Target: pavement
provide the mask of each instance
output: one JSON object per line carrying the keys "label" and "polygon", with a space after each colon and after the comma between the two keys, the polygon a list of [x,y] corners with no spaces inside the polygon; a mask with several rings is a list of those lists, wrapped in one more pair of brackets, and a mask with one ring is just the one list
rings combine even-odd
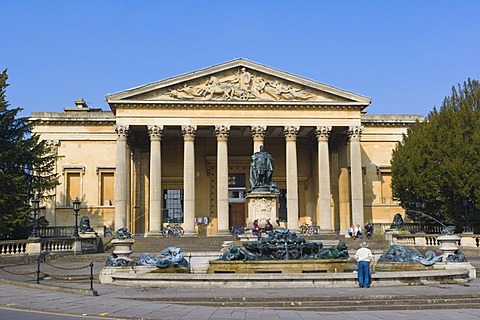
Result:
{"label": "pavement", "polygon": [[[63,259],[58,261],[49,261],[41,264],[41,272],[50,275],[36,284],[37,263],[18,265],[2,265],[0,269],[0,319],[3,319],[2,310],[11,309],[34,310],[62,314],[119,319],[166,319],[170,320],[237,319],[326,319],[335,320],[353,319],[357,320],[388,319],[404,320],[409,319],[433,319],[438,320],[447,319],[480,319],[480,309],[442,309],[386,311],[375,310],[363,311],[343,311],[341,306],[334,312],[305,311],[268,308],[226,307],[216,306],[183,305],[158,301],[167,298],[181,297],[194,300],[201,298],[224,297],[238,298],[247,297],[291,298],[292,302],[299,301],[306,297],[345,297],[392,296],[399,295],[416,297],[454,295],[480,294],[480,278],[464,284],[412,286],[372,287],[368,289],[358,288],[302,288],[285,290],[260,288],[238,289],[186,289],[123,287],[112,285],[102,285],[97,281],[93,282],[94,291],[90,290],[90,271],[89,262]],[[103,267],[104,262],[94,262],[93,270],[95,277]],[[468,259],[479,271],[480,267],[480,259]]]}

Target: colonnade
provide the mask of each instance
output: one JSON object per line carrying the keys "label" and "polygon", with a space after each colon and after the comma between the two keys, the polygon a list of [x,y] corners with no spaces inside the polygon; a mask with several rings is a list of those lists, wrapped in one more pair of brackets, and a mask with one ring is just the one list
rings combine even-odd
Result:
{"label": "colonnade", "polygon": [[[318,199],[316,213],[319,225],[323,231],[333,231],[333,222],[331,218],[331,194],[329,148],[328,143],[332,126],[317,126],[315,131],[318,145]],[[161,140],[164,126],[156,125],[149,125],[148,130],[150,138],[150,185],[148,234],[154,235],[160,233],[162,222],[161,211],[162,203],[161,168]],[[183,188],[184,194],[184,220],[183,227],[186,235],[195,233],[195,139],[197,127],[193,125],[186,125],[181,127],[184,144]],[[225,125],[216,125],[215,130],[217,145],[217,224],[218,234],[228,233],[229,221],[228,182],[228,140],[231,126]],[[298,126],[285,126],[283,131],[286,145],[286,178],[287,200],[287,228],[293,230],[298,229],[299,200],[298,191],[297,146]],[[128,184],[127,147],[128,126],[116,126],[117,142],[115,184],[115,230],[127,225]],[[364,226],[362,168],[361,159],[360,138],[362,131],[362,126],[350,126],[346,132],[349,138],[352,223]],[[266,126],[251,126],[251,133],[255,152],[264,142]]]}

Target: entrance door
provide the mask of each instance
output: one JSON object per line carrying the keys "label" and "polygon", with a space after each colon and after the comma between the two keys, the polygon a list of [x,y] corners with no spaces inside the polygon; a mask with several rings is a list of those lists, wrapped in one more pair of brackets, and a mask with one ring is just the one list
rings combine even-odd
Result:
{"label": "entrance door", "polygon": [[233,226],[239,225],[242,226],[244,225],[246,221],[245,210],[245,202],[231,202],[230,204],[229,217],[229,226],[230,230]]}

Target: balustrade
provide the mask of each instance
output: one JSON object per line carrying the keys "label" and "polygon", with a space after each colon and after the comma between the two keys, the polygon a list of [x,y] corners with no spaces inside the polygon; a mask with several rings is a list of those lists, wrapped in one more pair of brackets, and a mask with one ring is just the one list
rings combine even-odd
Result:
{"label": "balustrade", "polygon": [[46,241],[42,241],[42,243],[41,247],[42,251],[56,252],[73,251],[74,241],[73,239],[50,239]]}
{"label": "balustrade", "polygon": [[69,237],[73,236],[74,231],[74,227],[72,226],[54,226],[52,227],[46,227],[39,229],[38,233],[41,238],[56,238]]}
{"label": "balustrade", "polygon": [[11,240],[9,241],[1,241],[0,244],[0,255],[11,255],[26,254],[27,240]]}

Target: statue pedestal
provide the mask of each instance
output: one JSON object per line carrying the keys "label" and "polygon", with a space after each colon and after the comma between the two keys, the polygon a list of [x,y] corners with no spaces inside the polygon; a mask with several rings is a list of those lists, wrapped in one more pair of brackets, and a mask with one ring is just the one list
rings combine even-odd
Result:
{"label": "statue pedestal", "polygon": [[79,233],[79,237],[81,242],[81,251],[84,252],[90,252],[90,253],[103,251],[103,248],[100,248],[101,241],[97,233],[95,232],[82,232],[84,233]]}
{"label": "statue pedestal", "polygon": [[114,247],[113,253],[119,257],[117,258],[121,258],[127,260],[133,260],[129,257],[132,253],[132,248],[131,250],[132,245],[136,242],[134,241],[136,240],[129,238],[125,239],[113,239],[111,242]]}
{"label": "statue pedestal", "polygon": [[446,259],[449,255],[453,255],[454,254],[458,251],[459,247],[459,243],[461,239],[459,236],[455,235],[443,235],[437,237],[437,241],[441,244],[440,245],[439,249],[443,252],[443,260],[446,261]]}
{"label": "statue pedestal", "polygon": [[262,226],[264,225],[267,219],[274,225],[278,215],[277,211],[279,198],[279,194],[270,192],[252,192],[247,194],[246,198],[248,211],[247,216],[247,225],[250,230],[254,220],[258,219],[259,225]]}
{"label": "statue pedestal", "polygon": [[394,244],[393,235],[395,234],[399,234],[399,233],[398,229],[394,229],[390,228],[386,230],[385,231],[384,236],[387,241],[388,241],[390,245],[392,245]]}

